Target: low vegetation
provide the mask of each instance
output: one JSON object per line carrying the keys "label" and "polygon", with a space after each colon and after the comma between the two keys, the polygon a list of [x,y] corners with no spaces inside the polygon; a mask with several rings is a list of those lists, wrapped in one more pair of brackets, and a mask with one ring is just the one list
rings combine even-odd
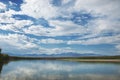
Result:
{"label": "low vegetation", "polygon": [[97,56],[83,57],[22,57],[14,56],[10,56],[6,54],[2,54],[1,52],[1,48],[0,50],[0,62],[6,62],[10,60],[42,60],[40,59],[45,60],[64,60],[77,61],[89,61],[87,62],[95,61],[93,62],[97,61],[95,62],[99,61],[97,62],[103,62],[101,61],[106,62],[104,61],[109,62],[120,62],[120,55],[118,56]]}
{"label": "low vegetation", "polygon": [[9,60],[9,56],[6,54],[0,54],[0,62],[4,61],[8,61]]}

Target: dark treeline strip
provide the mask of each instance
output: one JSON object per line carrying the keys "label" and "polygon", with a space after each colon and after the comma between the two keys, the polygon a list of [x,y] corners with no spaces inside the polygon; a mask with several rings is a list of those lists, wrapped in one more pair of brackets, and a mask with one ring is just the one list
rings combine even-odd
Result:
{"label": "dark treeline strip", "polygon": [[77,59],[120,59],[120,56],[97,56],[83,57],[22,57],[14,56],[10,56],[6,54],[0,54],[0,62],[3,61],[17,60],[43,60],[41,59],[46,60],[52,60],[65,59],[74,59],[72,60]]}
{"label": "dark treeline strip", "polygon": [[120,59],[120,56],[96,56],[92,57],[94,56],[88,57],[20,57],[12,56],[9,58],[14,59],[44,59],[48,60],[46,59],[50,60],[49,59],[51,60],[54,59],[52,60],[57,59]]}

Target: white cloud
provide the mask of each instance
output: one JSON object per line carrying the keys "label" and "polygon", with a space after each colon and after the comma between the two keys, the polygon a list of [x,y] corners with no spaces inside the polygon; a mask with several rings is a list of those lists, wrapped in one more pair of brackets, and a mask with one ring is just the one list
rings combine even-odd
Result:
{"label": "white cloud", "polygon": [[118,45],[116,45],[116,47],[119,51],[120,53],[120,44]]}
{"label": "white cloud", "polygon": [[21,12],[21,13],[31,16],[35,18],[37,18],[37,19],[42,17],[47,19],[50,18],[55,17],[57,14],[58,16],[57,11],[57,10],[55,6],[51,6],[53,5],[49,3],[51,3],[50,0],[29,0],[31,1],[27,0],[24,0],[24,2],[21,6],[22,11]]}
{"label": "white cloud", "polygon": [[38,46],[31,41],[33,40],[29,38],[24,35],[14,34],[9,34],[7,35],[0,35],[0,43],[3,44],[3,43],[8,44],[12,46],[17,47],[20,49],[23,49],[34,48]]}
{"label": "white cloud", "polygon": [[16,3],[9,1],[10,6],[14,6],[17,5]]}
{"label": "white cloud", "polygon": [[13,31],[16,32],[20,32],[20,34],[25,26],[29,26],[33,24],[33,22],[29,20],[16,20],[13,18],[10,17],[12,16],[8,17],[8,15],[2,15],[1,19],[0,17],[1,23],[7,24],[5,25],[0,24],[1,28],[0,26],[0,29],[5,30]]}
{"label": "white cloud", "polygon": [[78,52],[68,47],[64,47],[62,48],[39,48],[40,53],[49,54],[56,54],[65,53],[74,52]]}
{"label": "white cloud", "polygon": [[76,40],[71,41],[73,40],[69,41],[68,40],[68,44],[78,44],[89,45],[93,45],[106,44],[119,44],[120,40],[119,42],[120,38],[120,35],[115,35],[117,36],[111,36],[103,37],[93,38],[86,40],[78,40],[74,41]]}
{"label": "white cloud", "polygon": [[6,5],[0,2],[0,11],[2,11],[6,10]]}
{"label": "white cloud", "polygon": [[4,30],[8,31],[6,30],[17,32],[21,32],[22,30],[22,28],[26,27],[24,26],[28,26],[34,23],[30,20],[17,20],[11,16],[16,14],[19,13],[13,10],[8,10],[10,11],[5,11],[5,13],[1,13],[0,16],[0,23],[4,23],[4,25],[2,24],[0,24],[1,28],[0,26],[0,29]]}
{"label": "white cloud", "polygon": [[[97,0],[76,0],[76,2],[74,8],[74,9],[78,11],[81,10],[85,10],[89,12],[92,12],[96,14],[96,13],[99,14],[106,15],[112,18],[117,17],[118,18],[120,14],[119,8],[120,8],[119,4],[120,2],[119,0],[113,0],[115,1],[109,0],[103,0],[105,1]],[[113,13],[114,11],[114,15]]]}
{"label": "white cloud", "polygon": [[[62,6],[56,7],[58,6],[52,6],[54,5],[50,2],[53,0],[24,0],[24,3],[20,5],[21,11],[17,11],[9,9],[10,10],[6,10],[8,6],[0,2],[0,11],[6,11],[1,13],[0,14],[0,23],[3,23],[7,25],[0,24],[0,29],[7,31],[11,31],[19,33],[36,35],[39,36],[48,36],[52,37],[61,36],[68,36],[75,35],[79,37],[79,39],[73,39],[67,42],[63,40],[57,40],[53,38],[44,39],[38,40],[36,38],[36,43],[34,43],[34,39],[32,43],[28,41],[28,37],[24,35],[13,34],[5,35],[0,35],[0,42],[2,46],[6,45],[13,46],[13,49],[17,49],[15,48],[18,47],[21,49],[26,49],[29,51],[30,48],[36,48],[32,51],[30,52],[37,53],[41,52],[48,53],[57,53],[64,51],[63,49],[54,48],[52,49],[41,48],[40,43],[47,44],[59,44],[63,43],[70,44],[77,44],[90,45],[109,44],[113,44],[117,45],[116,48],[119,48],[119,44],[120,36],[118,35],[117,35],[120,31],[120,23],[118,19],[120,18],[120,13],[119,9],[120,7],[119,3],[120,1],[118,0],[113,0],[115,1],[109,0],[103,0],[105,1],[97,0],[76,0],[72,3],[71,4],[68,2],[72,2],[72,0],[62,0]],[[56,18],[58,16],[65,17],[71,19],[72,15],[72,13],[77,12],[78,14],[82,12],[80,11],[84,11],[86,13],[91,14],[91,16],[96,17],[100,17],[93,20],[89,21],[87,25],[78,25],[74,23],[70,20],[66,21],[55,20],[52,20],[52,18]],[[21,14],[30,16],[39,19],[37,18],[42,18],[47,19],[51,27],[45,27],[41,25],[33,25],[34,21],[28,20],[17,20],[12,17],[12,15],[14,15],[17,14],[21,15]],[[8,3],[13,6],[15,5],[17,5],[10,2]],[[104,34],[108,34],[108,36],[104,36]],[[112,35],[111,37],[109,34],[110,32]],[[88,38],[87,40],[83,40],[86,38]],[[78,17],[79,19],[77,20],[82,20]],[[32,41],[30,37],[29,39],[31,41]],[[67,51],[67,49],[64,50]],[[27,26],[29,27],[24,27]]]}
{"label": "white cloud", "polygon": [[12,26],[14,26],[20,29],[21,28],[22,28],[29,25],[33,24],[33,22],[29,20],[16,20],[15,24]]}
{"label": "white cloud", "polygon": [[62,40],[52,39],[54,38],[50,38],[46,39],[42,39],[38,42],[45,44],[60,44],[65,42]]}
{"label": "white cloud", "polygon": [[39,40],[32,38],[30,38],[24,35],[17,34],[13,34],[3,35],[1,33],[0,38],[0,46],[3,50],[3,52],[7,53],[22,54],[41,54],[39,50],[40,48],[41,50],[41,46],[33,42],[37,42]]}
{"label": "white cloud", "polygon": [[0,24],[0,29],[3,30],[17,32],[22,33],[23,29],[25,26],[29,26],[33,24],[33,21],[29,20],[17,20],[14,18],[12,16],[19,13],[20,12],[17,12],[13,10],[9,9],[11,10],[5,11],[5,12],[0,14],[0,23],[4,23],[4,25],[2,24]]}
{"label": "white cloud", "polygon": [[[60,16],[65,16],[67,15],[63,12],[65,11],[65,12],[70,14],[75,11],[76,10],[77,11],[79,12],[79,10],[86,10],[86,12],[88,12],[95,16],[96,14],[96,16],[100,14],[104,16],[105,15],[108,17],[96,19],[91,21],[92,22],[89,22],[86,28],[83,26],[81,26],[71,22],[72,21],[64,21],[64,22],[57,20],[48,20],[51,26],[56,26],[53,28],[47,28],[35,26],[28,27],[30,28],[28,29],[23,30],[28,33],[33,33],[35,35],[42,36],[40,35],[44,36],[42,35],[49,36],[58,36],[69,35],[78,34],[82,35],[86,33],[88,33],[89,35],[89,33],[93,35],[93,34],[97,34],[99,35],[103,33],[107,33],[111,32],[115,33],[119,32],[120,28],[119,23],[120,22],[116,20],[115,21],[116,17],[109,18],[113,15],[116,15],[118,19],[119,15],[114,14],[110,14],[114,11],[113,10],[117,11],[116,13],[119,13],[119,10],[116,9],[119,7],[119,6],[117,2],[120,2],[117,0],[113,2],[111,1],[104,1],[94,0],[90,1],[86,0],[87,1],[80,0],[76,0],[75,5],[72,5],[67,8],[68,9],[70,8],[70,10],[72,11],[70,12],[66,12],[67,10],[63,8],[65,6],[61,7],[55,9],[61,9],[58,12],[62,15]],[[42,0],[38,1],[38,3],[41,2],[41,5],[35,4],[37,5],[36,8],[37,8],[45,3],[49,4],[50,5],[54,8],[50,2],[51,1],[40,1]],[[34,13],[33,15],[32,13],[28,11],[29,12],[25,14],[32,14],[32,15],[29,16],[37,16],[36,18],[42,17],[41,16],[39,11]],[[35,2],[37,2],[37,0],[36,0],[32,2],[30,2],[30,1],[25,3],[24,5],[23,3],[23,6],[29,4],[31,5],[32,4]],[[49,13],[51,15],[51,13],[53,13],[52,15],[54,15],[54,11],[52,11],[48,12],[45,13]],[[45,7],[45,11],[47,9],[47,12],[48,10],[50,8]],[[64,2],[62,3],[67,3],[70,1],[68,0]],[[73,7],[76,9],[74,10],[73,8],[71,8],[72,6]],[[52,16],[51,17],[51,18],[54,17],[56,16]],[[94,14],[91,12],[95,12]],[[70,16],[68,15],[68,17],[72,17]],[[55,14],[59,15],[58,13]],[[110,7],[110,9],[107,8]],[[36,15],[38,14],[39,16]],[[105,6],[105,10],[104,8]],[[28,10],[27,8],[26,10]],[[109,3],[111,4],[108,4]],[[116,6],[113,6],[114,5]],[[24,7],[23,8],[24,10]],[[115,7],[117,8],[114,8]]]}
{"label": "white cloud", "polygon": [[[70,35],[78,34],[82,34],[86,33],[87,29],[82,26],[76,24],[71,21],[56,21],[58,20],[54,21],[53,20],[49,21],[52,26],[55,26],[55,28],[52,32],[51,35],[61,35],[59,36],[65,35],[63,36]],[[58,34],[55,34],[56,33]]]}
{"label": "white cloud", "polygon": [[[61,16],[65,16],[65,14],[60,11],[62,11],[68,13],[65,9],[61,7],[57,8],[51,4],[50,0],[44,0],[46,1],[40,0],[33,0],[31,1],[25,0],[23,4],[21,6],[22,11],[18,12],[17,12],[13,10],[6,11],[6,12],[1,14],[0,17],[1,17],[0,20],[2,23],[13,23],[2,27],[0,28],[6,30],[11,30],[17,32],[21,31],[25,31],[25,33],[29,33],[40,36],[58,36],[78,34],[82,35],[83,34],[87,33],[98,34],[98,35],[105,32],[119,32],[120,29],[119,24],[120,26],[119,21],[118,21],[111,19],[109,21],[109,18],[97,19],[94,20],[88,24],[87,28],[84,27],[76,24],[71,21],[64,21],[64,22],[57,20],[47,20],[49,21],[51,26],[56,26],[53,28],[45,28],[41,26],[34,26],[34,25],[28,28],[24,29],[19,29],[27,25],[31,25],[33,23],[28,20],[24,21],[19,21],[12,18],[12,14],[18,14],[16,13],[23,14],[24,14],[35,17],[36,18],[40,18],[42,16],[44,18],[52,17],[51,18],[55,17],[54,14],[54,11],[58,13],[55,13],[55,15],[59,15],[60,12]],[[100,13],[104,15],[104,8],[101,7],[106,5],[105,4],[106,4],[109,6],[113,5],[113,4],[117,4],[117,0],[115,2],[109,1],[110,4],[107,4],[107,3],[108,1],[107,0],[102,2],[102,1],[97,0],[87,1],[89,0],[84,1],[80,0],[76,0],[75,3],[75,5],[72,5],[68,7],[73,7],[74,6],[75,10],[82,10],[84,9],[89,11],[89,9],[95,11],[100,9],[95,9],[97,8],[95,7],[99,8],[99,5],[101,9],[100,10],[102,11],[98,12],[99,14]],[[63,1],[63,3],[67,3],[71,0],[66,0],[68,1]],[[72,13],[74,10],[70,9]],[[36,4],[33,8],[34,3],[36,3]],[[56,9],[61,9],[57,11],[56,10]],[[89,6],[94,6],[90,8]],[[110,8],[113,10],[114,10],[114,8]],[[116,6],[119,7],[119,5]],[[69,14],[71,14],[70,11]],[[111,15],[107,16],[110,17],[110,16]],[[27,24],[25,24],[25,23],[29,23]],[[101,4],[103,4],[104,2],[104,5]],[[37,10],[39,11],[34,11]],[[99,2],[100,4],[98,4]],[[66,8],[68,9],[70,8]],[[117,11],[119,11],[118,9]],[[97,15],[97,13],[95,14]],[[115,15],[114,13],[113,15]],[[69,17],[71,17],[70,15]]]}
{"label": "white cloud", "polygon": [[16,21],[14,20],[16,19],[12,18],[12,14],[13,14],[17,13],[13,10],[8,10],[10,11],[5,11],[5,13],[0,13],[0,22],[3,23],[14,23]]}
{"label": "white cloud", "polygon": [[[88,29],[92,31],[92,33],[96,34],[109,33],[109,32],[116,33],[120,32],[120,25],[119,21],[115,20],[103,19],[98,19],[96,20],[95,20],[92,22],[90,24],[88,28]],[[90,27],[90,25],[91,25],[91,26]]]}
{"label": "white cloud", "polygon": [[51,26],[55,26],[52,28],[46,28],[42,26],[38,25],[34,26],[30,26],[29,28],[24,29],[25,34],[26,33],[33,34],[39,36],[65,36],[69,35],[82,34],[86,33],[87,29],[82,26],[80,26],[76,24],[72,23],[74,22],[68,21],[64,21],[66,22],[60,21],[55,21],[51,20],[50,23]]}
{"label": "white cloud", "polygon": [[71,1],[72,0],[62,0],[62,3],[65,4]]}
{"label": "white cloud", "polygon": [[51,29],[50,28],[46,28],[40,25],[35,25],[37,26],[32,25],[34,26],[30,26],[29,28],[24,29],[25,34],[26,33],[35,35],[40,36],[46,36],[47,35],[50,30],[51,32]]}
{"label": "white cloud", "polygon": [[[73,52],[77,52],[72,49],[67,47],[63,48],[46,48],[42,47],[39,45],[39,41],[38,39],[30,38],[24,35],[16,34],[9,34],[7,35],[0,35],[0,46],[4,49],[3,52],[16,53],[14,54],[18,53],[19,55],[19,53],[23,54],[21,53],[30,54],[55,54],[62,53]],[[53,44],[55,44],[58,43],[56,44],[63,42],[62,40],[47,39],[52,41],[45,43],[44,40],[42,43],[48,44],[47,43]],[[34,43],[35,42],[37,43]]]}

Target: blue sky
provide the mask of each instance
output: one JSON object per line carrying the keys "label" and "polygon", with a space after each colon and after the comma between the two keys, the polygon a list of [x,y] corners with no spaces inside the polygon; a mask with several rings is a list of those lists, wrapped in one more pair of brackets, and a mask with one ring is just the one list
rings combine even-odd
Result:
{"label": "blue sky", "polygon": [[99,0],[0,0],[0,47],[4,50],[2,51],[6,53],[25,54],[52,54],[67,53],[71,52],[84,54],[89,53],[113,55],[120,54],[120,10],[119,12],[120,4],[119,6],[120,2],[119,0],[103,0],[105,1]]}

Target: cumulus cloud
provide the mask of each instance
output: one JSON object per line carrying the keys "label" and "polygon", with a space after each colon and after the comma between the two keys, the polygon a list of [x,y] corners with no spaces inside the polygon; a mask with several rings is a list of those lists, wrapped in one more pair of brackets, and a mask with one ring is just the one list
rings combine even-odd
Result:
{"label": "cumulus cloud", "polygon": [[51,38],[47,38],[49,39],[44,39],[40,40],[40,43],[47,44],[60,44],[65,42],[63,40],[59,40]]}
{"label": "cumulus cloud", "polygon": [[6,5],[0,2],[0,12],[4,11],[5,9],[6,11]]}
{"label": "cumulus cloud", "polygon": [[6,35],[0,35],[0,47],[3,48],[3,52],[7,53],[20,54],[32,54],[35,53],[33,54],[38,53],[40,52],[38,50],[40,46],[39,45],[34,43],[35,40],[36,42],[36,39],[30,38],[26,37],[28,36],[17,34],[10,34]]}
{"label": "cumulus cloud", "polygon": [[29,20],[16,20],[12,19],[11,22],[12,23],[3,23],[7,25],[1,25],[0,29],[5,30],[9,30],[10,31],[22,33],[23,28],[26,26],[28,26],[32,24],[33,22]]}
{"label": "cumulus cloud", "polygon": [[30,26],[29,28],[23,29],[25,33],[30,34],[36,35],[39,36],[46,36],[47,35],[50,30],[51,32],[51,28],[46,28],[40,25],[35,25],[37,26],[32,25],[34,26]]}
{"label": "cumulus cloud", "polygon": [[82,34],[86,33],[87,29],[81,26],[77,26],[79,25],[72,23],[74,22],[68,21],[65,22],[61,21],[57,21],[51,20],[50,23],[51,26],[55,26],[52,28],[46,28],[40,25],[32,26],[31,26],[28,28],[24,29],[25,34],[26,33],[33,34],[39,36],[64,36],[78,34]]}
{"label": "cumulus cloud", "polygon": [[76,54],[77,50],[76,52],[75,50],[70,48],[70,47],[57,48],[41,48],[43,47],[39,48],[39,52],[43,54],[54,54],[67,53],[69,54],[69,52],[75,52]]}
{"label": "cumulus cloud", "polygon": [[[41,47],[42,44],[46,45],[51,44],[60,45],[58,44],[69,45],[77,44],[82,45],[91,45],[110,44],[114,44],[113,46],[117,49],[119,48],[120,32],[120,13],[119,9],[120,7],[119,3],[120,1],[118,0],[113,0],[115,1],[110,0],[106,0],[102,1],[98,0],[61,0],[61,2],[59,6],[55,6],[52,1],[55,1],[53,0],[23,0],[23,4],[19,4],[20,6],[20,10],[18,11],[14,10],[14,8],[9,8],[10,6],[6,6],[8,5],[1,2],[0,3],[0,36],[1,46],[9,45],[10,46],[14,46],[13,49],[19,50],[15,48],[18,47],[19,49],[23,48],[27,49],[31,48],[34,50],[30,52],[37,53],[42,52],[46,53],[50,53],[50,51],[48,50],[52,50],[51,54],[52,53],[55,53],[65,51],[67,52],[67,49],[63,50],[63,48],[59,49],[54,46],[54,48],[53,49],[48,49]],[[70,40],[67,41],[66,38],[59,38],[63,36],[70,36]],[[13,6],[18,4],[17,3],[9,2],[9,5]],[[14,18],[13,15],[20,15],[18,16],[23,19],[20,20],[19,18]],[[3,31],[7,32],[8,35],[3,35]],[[15,34],[9,34],[9,31],[11,31]],[[36,21],[42,18],[45,20]],[[47,37],[44,39],[40,38],[42,37]],[[30,42],[32,38],[33,42]],[[33,35],[29,37],[28,36],[28,35]],[[56,38],[54,37],[58,38],[60,39],[54,39]],[[32,36],[33,37],[35,38],[33,40]],[[2,41],[3,42],[5,43],[3,45]],[[44,22],[46,21],[47,23]],[[75,36],[77,37],[72,37]],[[24,48],[23,46],[24,43]]]}
{"label": "cumulus cloud", "polygon": [[[7,35],[0,35],[0,47],[1,45],[3,49],[4,47],[4,51],[2,52],[6,51],[4,52],[9,52],[11,49],[13,54],[14,53],[18,52],[22,54],[23,53],[30,54],[34,54],[32,53],[37,54],[55,54],[62,53],[73,52],[77,52],[72,49],[68,47],[60,48],[44,48],[39,45],[37,45],[41,43],[48,44],[58,44],[63,42],[62,40],[58,40],[50,39],[43,40],[43,38],[40,42],[38,39],[30,38],[24,35],[16,34],[9,34]],[[35,43],[33,42],[38,42],[37,44]]]}
{"label": "cumulus cloud", "polygon": [[[115,20],[110,20],[105,18],[103,19],[99,19],[92,21],[89,25],[88,29],[92,31],[90,32],[94,34],[98,34],[111,33],[109,32],[114,33],[119,33],[120,31],[120,25],[119,21]],[[90,27],[90,25],[91,25],[91,26]]]}
{"label": "cumulus cloud", "polygon": [[[118,0],[113,1],[111,0],[106,0],[102,1],[98,0],[90,0],[92,1],[86,0],[77,0],[74,7],[75,10],[85,10],[89,12],[92,12],[96,14],[96,13],[99,14],[106,15],[112,18],[113,18],[117,17],[118,19],[120,12],[120,11],[118,11],[120,7],[119,4],[120,1]],[[114,11],[115,14],[113,14]]]}
{"label": "cumulus cloud", "polygon": [[5,11],[5,13],[0,13],[0,19],[1,23],[12,23],[16,20],[12,18],[12,14],[13,14],[17,13],[13,10],[8,10],[10,11]]}
{"label": "cumulus cloud", "polygon": [[33,40],[29,38],[24,35],[14,34],[10,34],[6,35],[0,35],[0,41],[1,45],[3,42],[15,47],[18,47],[20,49],[25,49],[37,47],[38,46],[31,41]]}
{"label": "cumulus cloud", "polygon": [[68,44],[78,44],[89,45],[93,45],[106,44],[119,44],[120,40],[119,42],[120,38],[120,35],[115,35],[117,36],[112,36],[102,37],[92,38],[85,40],[80,40],[72,41],[68,41]]}
{"label": "cumulus cloud", "polygon": [[82,26],[76,24],[71,21],[56,21],[58,20],[55,21],[51,20],[50,23],[52,26],[55,26],[55,28],[52,32],[52,36],[53,34],[54,36],[56,32],[57,34],[56,35],[59,35],[57,36],[61,35],[60,36],[66,35],[70,35],[79,34],[77,35],[81,34],[85,34],[87,30],[87,29]]}
{"label": "cumulus cloud", "polygon": [[[50,1],[52,0],[43,0],[45,1],[41,0],[34,0],[28,1],[30,0],[24,0],[24,2],[21,6],[22,13],[33,17],[36,18],[41,18],[42,17],[47,19],[50,18],[55,17],[57,14],[57,9],[54,5],[53,7],[51,3],[50,5]],[[34,4],[34,8],[33,6]]]}
{"label": "cumulus cloud", "polygon": [[120,45],[117,45],[116,48],[119,49],[120,49]]}

